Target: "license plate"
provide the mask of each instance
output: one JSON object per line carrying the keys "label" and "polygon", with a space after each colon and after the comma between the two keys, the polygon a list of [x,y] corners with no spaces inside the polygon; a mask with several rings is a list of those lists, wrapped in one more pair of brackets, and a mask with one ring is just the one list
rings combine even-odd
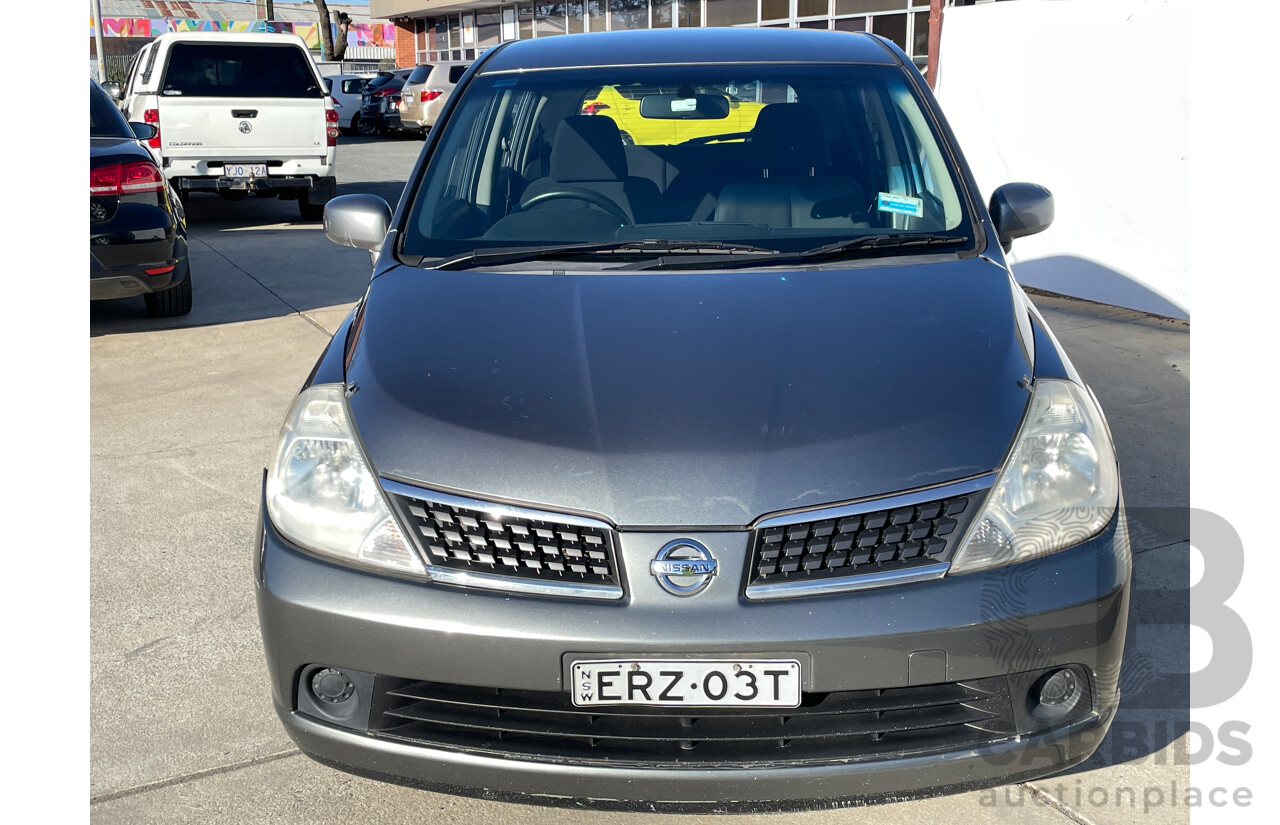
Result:
{"label": "license plate", "polygon": [[801,667],[797,660],[665,660],[640,659],[575,661],[572,665],[572,693],[574,706],[621,705],[655,705],[697,707],[798,707],[801,699]]}
{"label": "license plate", "polygon": [[223,173],[224,177],[237,178],[264,177],[268,177],[268,166],[265,164],[232,164],[228,163],[223,165]]}

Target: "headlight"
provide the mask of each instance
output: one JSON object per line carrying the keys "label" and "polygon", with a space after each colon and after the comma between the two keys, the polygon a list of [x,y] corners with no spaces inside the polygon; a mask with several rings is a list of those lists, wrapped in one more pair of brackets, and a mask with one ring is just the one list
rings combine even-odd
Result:
{"label": "headlight", "polygon": [[347,562],[425,575],[425,568],[419,556],[408,546],[355,439],[341,385],[315,385],[299,394],[284,425],[267,478],[266,507],[274,525],[290,540],[311,551]]}
{"label": "headlight", "polygon": [[1100,411],[1087,391],[1072,382],[1060,380],[1039,380],[1013,449],[970,532],[950,565],[950,573],[970,572],[1049,554],[1079,543],[1099,533],[1111,519],[1117,506],[1119,484],[1114,449]]}

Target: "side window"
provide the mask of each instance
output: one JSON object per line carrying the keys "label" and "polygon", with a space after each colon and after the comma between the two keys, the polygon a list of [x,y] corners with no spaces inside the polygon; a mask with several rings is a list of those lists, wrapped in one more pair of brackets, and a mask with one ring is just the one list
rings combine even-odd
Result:
{"label": "side window", "polygon": [[343,81],[342,86],[342,92],[346,94],[360,94],[366,81],[359,79],[348,79]]}
{"label": "side window", "polygon": [[150,82],[156,59],[160,50],[160,46],[151,46],[146,49],[146,56],[141,79],[142,84],[147,84]]}
{"label": "side window", "polygon": [[130,61],[126,74],[126,78],[122,95],[125,100],[132,94],[136,76],[141,57],[144,52],[140,51]]}
{"label": "side window", "polygon": [[469,66],[455,66],[450,67],[449,76],[449,82],[456,85],[466,71]]}

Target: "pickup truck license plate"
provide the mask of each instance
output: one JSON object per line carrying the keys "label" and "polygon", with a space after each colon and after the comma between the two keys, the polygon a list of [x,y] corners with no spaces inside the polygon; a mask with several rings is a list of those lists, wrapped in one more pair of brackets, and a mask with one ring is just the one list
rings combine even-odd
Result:
{"label": "pickup truck license plate", "polygon": [[656,705],[694,707],[798,707],[801,699],[801,667],[797,660],[670,660],[637,659],[574,661],[571,669],[574,706],[622,705]]}
{"label": "pickup truck license plate", "polygon": [[223,176],[232,178],[268,177],[268,166],[265,164],[234,164],[228,163],[223,165]]}

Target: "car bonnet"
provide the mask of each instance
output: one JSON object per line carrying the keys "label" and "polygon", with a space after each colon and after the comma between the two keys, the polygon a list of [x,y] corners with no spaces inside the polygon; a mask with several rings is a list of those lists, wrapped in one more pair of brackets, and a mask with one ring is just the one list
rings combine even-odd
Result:
{"label": "car bonnet", "polygon": [[742,526],[767,513],[876,496],[980,474],[999,467],[1029,399],[1019,380],[1031,372],[1015,321],[1015,306],[1007,271],[980,258],[924,263],[783,271],[768,269],[696,273],[552,274],[392,269],[373,280],[349,357],[350,410],[368,455],[380,475],[446,491],[602,516],[622,526]]}

